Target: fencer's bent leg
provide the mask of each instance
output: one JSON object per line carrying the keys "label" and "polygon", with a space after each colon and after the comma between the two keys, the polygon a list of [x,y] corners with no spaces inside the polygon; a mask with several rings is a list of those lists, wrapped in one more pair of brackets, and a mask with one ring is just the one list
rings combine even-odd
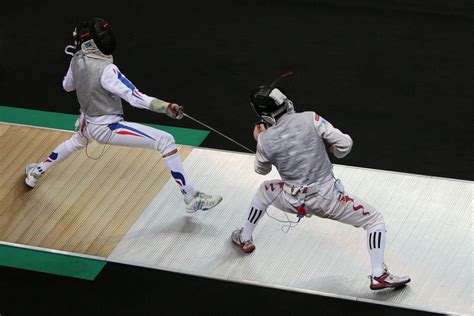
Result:
{"label": "fencer's bent leg", "polygon": [[83,137],[76,131],[71,138],[62,143],[51,153],[47,159],[42,162],[38,164],[34,163],[27,166],[25,171],[26,175],[25,182],[29,187],[34,188],[38,180],[48,169],[69,157],[74,151],[79,150],[85,147],[87,140]]}
{"label": "fencer's bent leg", "polygon": [[[87,130],[89,135],[98,142],[106,144],[131,147],[146,148],[159,151],[165,158],[165,163],[176,182],[180,187],[182,193],[187,197],[192,196],[195,191],[191,185],[184,172],[181,160],[177,151],[177,147],[173,136],[166,132],[144,125],[136,123],[124,121],[106,125],[87,124]],[[176,152],[176,154],[171,153]]]}
{"label": "fencer's bent leg", "polygon": [[71,138],[65,141],[56,147],[47,159],[40,163],[38,165],[36,169],[42,175],[49,169],[60,162],[66,159],[74,152],[82,149],[86,146],[87,142],[86,138],[82,136],[76,131]]}
{"label": "fencer's bent leg", "polygon": [[368,250],[371,260],[373,276],[381,276],[384,272],[384,254],[386,235],[385,223],[382,214],[373,207],[364,201],[354,196],[350,196],[342,193],[338,198],[340,206],[342,210],[336,220],[345,223],[350,224],[356,227],[363,227],[367,232],[367,244]]}
{"label": "fencer's bent leg", "polygon": [[244,223],[241,237],[242,241],[252,240],[252,234],[260,219],[264,213],[267,207],[262,207],[258,208],[256,205],[260,204],[258,200],[254,197],[247,213],[246,219]]}
{"label": "fencer's bent leg", "polygon": [[172,135],[166,132],[141,124],[123,121],[120,122],[106,125],[98,125],[89,123],[87,126],[87,131],[91,138],[100,143],[130,147],[145,148],[156,150],[164,154],[166,154],[178,148]]}
{"label": "fencer's bent leg", "polygon": [[253,198],[250,206],[247,213],[245,222],[244,223],[241,237],[243,241],[252,240],[252,234],[259,221],[263,216],[267,209],[277,198],[282,192],[283,184],[281,180],[270,180],[268,181],[264,181],[259,187],[256,193]]}
{"label": "fencer's bent leg", "polygon": [[267,208],[271,203],[266,194],[261,189],[266,185],[262,183],[253,198],[251,204],[247,213],[246,219],[242,228],[233,231],[231,235],[231,239],[233,243],[237,245],[246,253],[250,253],[254,251],[256,247],[253,241],[252,234],[255,228],[259,221],[262,217]]}
{"label": "fencer's bent leg", "polygon": [[384,272],[384,253],[386,238],[386,230],[384,224],[380,224],[370,227],[367,231],[367,245],[369,253],[371,259],[372,269],[372,275],[376,277],[381,276]]}
{"label": "fencer's bent leg", "polygon": [[321,205],[323,209],[328,215],[328,217],[339,222],[359,227],[363,227],[367,232],[367,245],[369,254],[371,259],[372,269],[372,275],[379,276],[384,273],[384,254],[386,235],[385,223],[382,214],[372,206],[359,198],[340,191],[335,186],[331,186],[323,195],[324,201]]}

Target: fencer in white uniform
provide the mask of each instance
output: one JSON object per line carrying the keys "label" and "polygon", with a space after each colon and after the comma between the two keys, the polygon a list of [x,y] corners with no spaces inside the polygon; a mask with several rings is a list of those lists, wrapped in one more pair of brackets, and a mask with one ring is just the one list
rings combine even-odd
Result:
{"label": "fencer in white uniform", "polygon": [[161,153],[169,170],[179,187],[184,199],[187,211],[192,212],[211,209],[221,202],[222,197],[208,195],[195,189],[186,175],[177,148],[174,137],[169,133],[141,124],[125,121],[123,117],[122,99],[126,100],[129,104],[135,107],[165,114],[173,119],[181,119],[183,115],[183,110],[181,106],[152,97],[140,92],[135,86],[119,69],[113,62],[112,53],[116,47],[115,38],[108,22],[100,18],[93,18],[80,24],[75,30],[74,35],[77,51],[73,56],[68,70],[63,82],[63,87],[67,92],[75,91],[80,105],[80,115],[76,123],[76,130],[70,139],[62,143],[43,162],[31,164],[26,167],[26,184],[30,187],[34,187],[42,175],[50,168],[67,158],[75,151],[85,148],[90,141],[96,141],[103,144],[153,149]]}
{"label": "fencer in white uniform", "polygon": [[329,144],[329,149],[335,157],[342,158],[350,152],[353,142],[350,136],[341,132],[328,121],[314,112],[295,113],[293,104],[280,89],[271,86],[261,86],[251,93],[250,102],[262,121],[257,123],[254,130],[254,136],[257,141],[257,151],[255,159],[255,171],[260,174],[268,174],[275,165],[282,179],[264,181],[257,190],[246,214],[243,227],[234,231],[231,237],[232,241],[248,254],[256,249],[252,235],[256,226],[270,205],[288,213],[295,214],[300,218],[314,215],[358,227],[363,227],[367,232],[367,244],[372,266],[370,288],[374,290],[405,285],[410,281],[410,277],[399,277],[389,273],[384,263],[384,252],[386,236],[385,222],[381,213],[364,201],[346,192],[341,181],[333,176],[333,167],[328,156],[325,144]]}

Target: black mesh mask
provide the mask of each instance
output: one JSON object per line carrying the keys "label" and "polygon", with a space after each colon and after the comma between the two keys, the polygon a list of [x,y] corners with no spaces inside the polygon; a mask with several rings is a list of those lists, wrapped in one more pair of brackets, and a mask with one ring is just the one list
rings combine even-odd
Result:
{"label": "black mesh mask", "polygon": [[101,18],[93,18],[86,21],[81,22],[76,28],[74,33],[74,37],[77,50],[80,50],[83,43],[91,39],[93,39],[97,47],[103,54],[108,55],[112,54],[116,47],[116,42],[115,37],[112,31],[108,22]]}

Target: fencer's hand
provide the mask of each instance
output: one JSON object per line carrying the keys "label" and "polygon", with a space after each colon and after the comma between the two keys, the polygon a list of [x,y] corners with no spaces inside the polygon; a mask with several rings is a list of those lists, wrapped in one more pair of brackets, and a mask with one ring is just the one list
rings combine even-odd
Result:
{"label": "fencer's hand", "polygon": [[166,115],[174,119],[175,119],[179,120],[183,118],[183,110],[184,110],[183,106],[178,106],[180,105],[173,103],[169,103],[166,110]]}
{"label": "fencer's hand", "polygon": [[260,122],[256,122],[255,125],[253,133],[253,135],[256,141],[258,141],[258,135],[265,130],[266,130],[266,128],[263,122],[259,121]]}

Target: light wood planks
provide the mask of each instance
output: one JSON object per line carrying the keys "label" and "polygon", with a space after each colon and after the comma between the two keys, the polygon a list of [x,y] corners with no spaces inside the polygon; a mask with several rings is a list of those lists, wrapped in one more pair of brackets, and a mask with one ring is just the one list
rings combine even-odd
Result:
{"label": "light wood planks", "polygon": [[[99,160],[88,159],[83,151],[74,153],[66,160],[49,170],[41,179],[35,189],[29,189],[24,183],[24,169],[27,164],[45,159],[56,146],[70,137],[72,133],[4,124],[0,124],[0,240],[9,242],[98,256],[107,257],[168,180],[170,175],[159,152],[144,149],[108,146]],[[93,142],[88,149],[89,155],[96,157],[100,155],[104,146]],[[193,148],[179,147],[181,158],[185,159]]]}
{"label": "light wood planks", "polygon": [[11,125],[4,124],[0,124],[0,136],[1,136],[7,131],[10,126]]}

